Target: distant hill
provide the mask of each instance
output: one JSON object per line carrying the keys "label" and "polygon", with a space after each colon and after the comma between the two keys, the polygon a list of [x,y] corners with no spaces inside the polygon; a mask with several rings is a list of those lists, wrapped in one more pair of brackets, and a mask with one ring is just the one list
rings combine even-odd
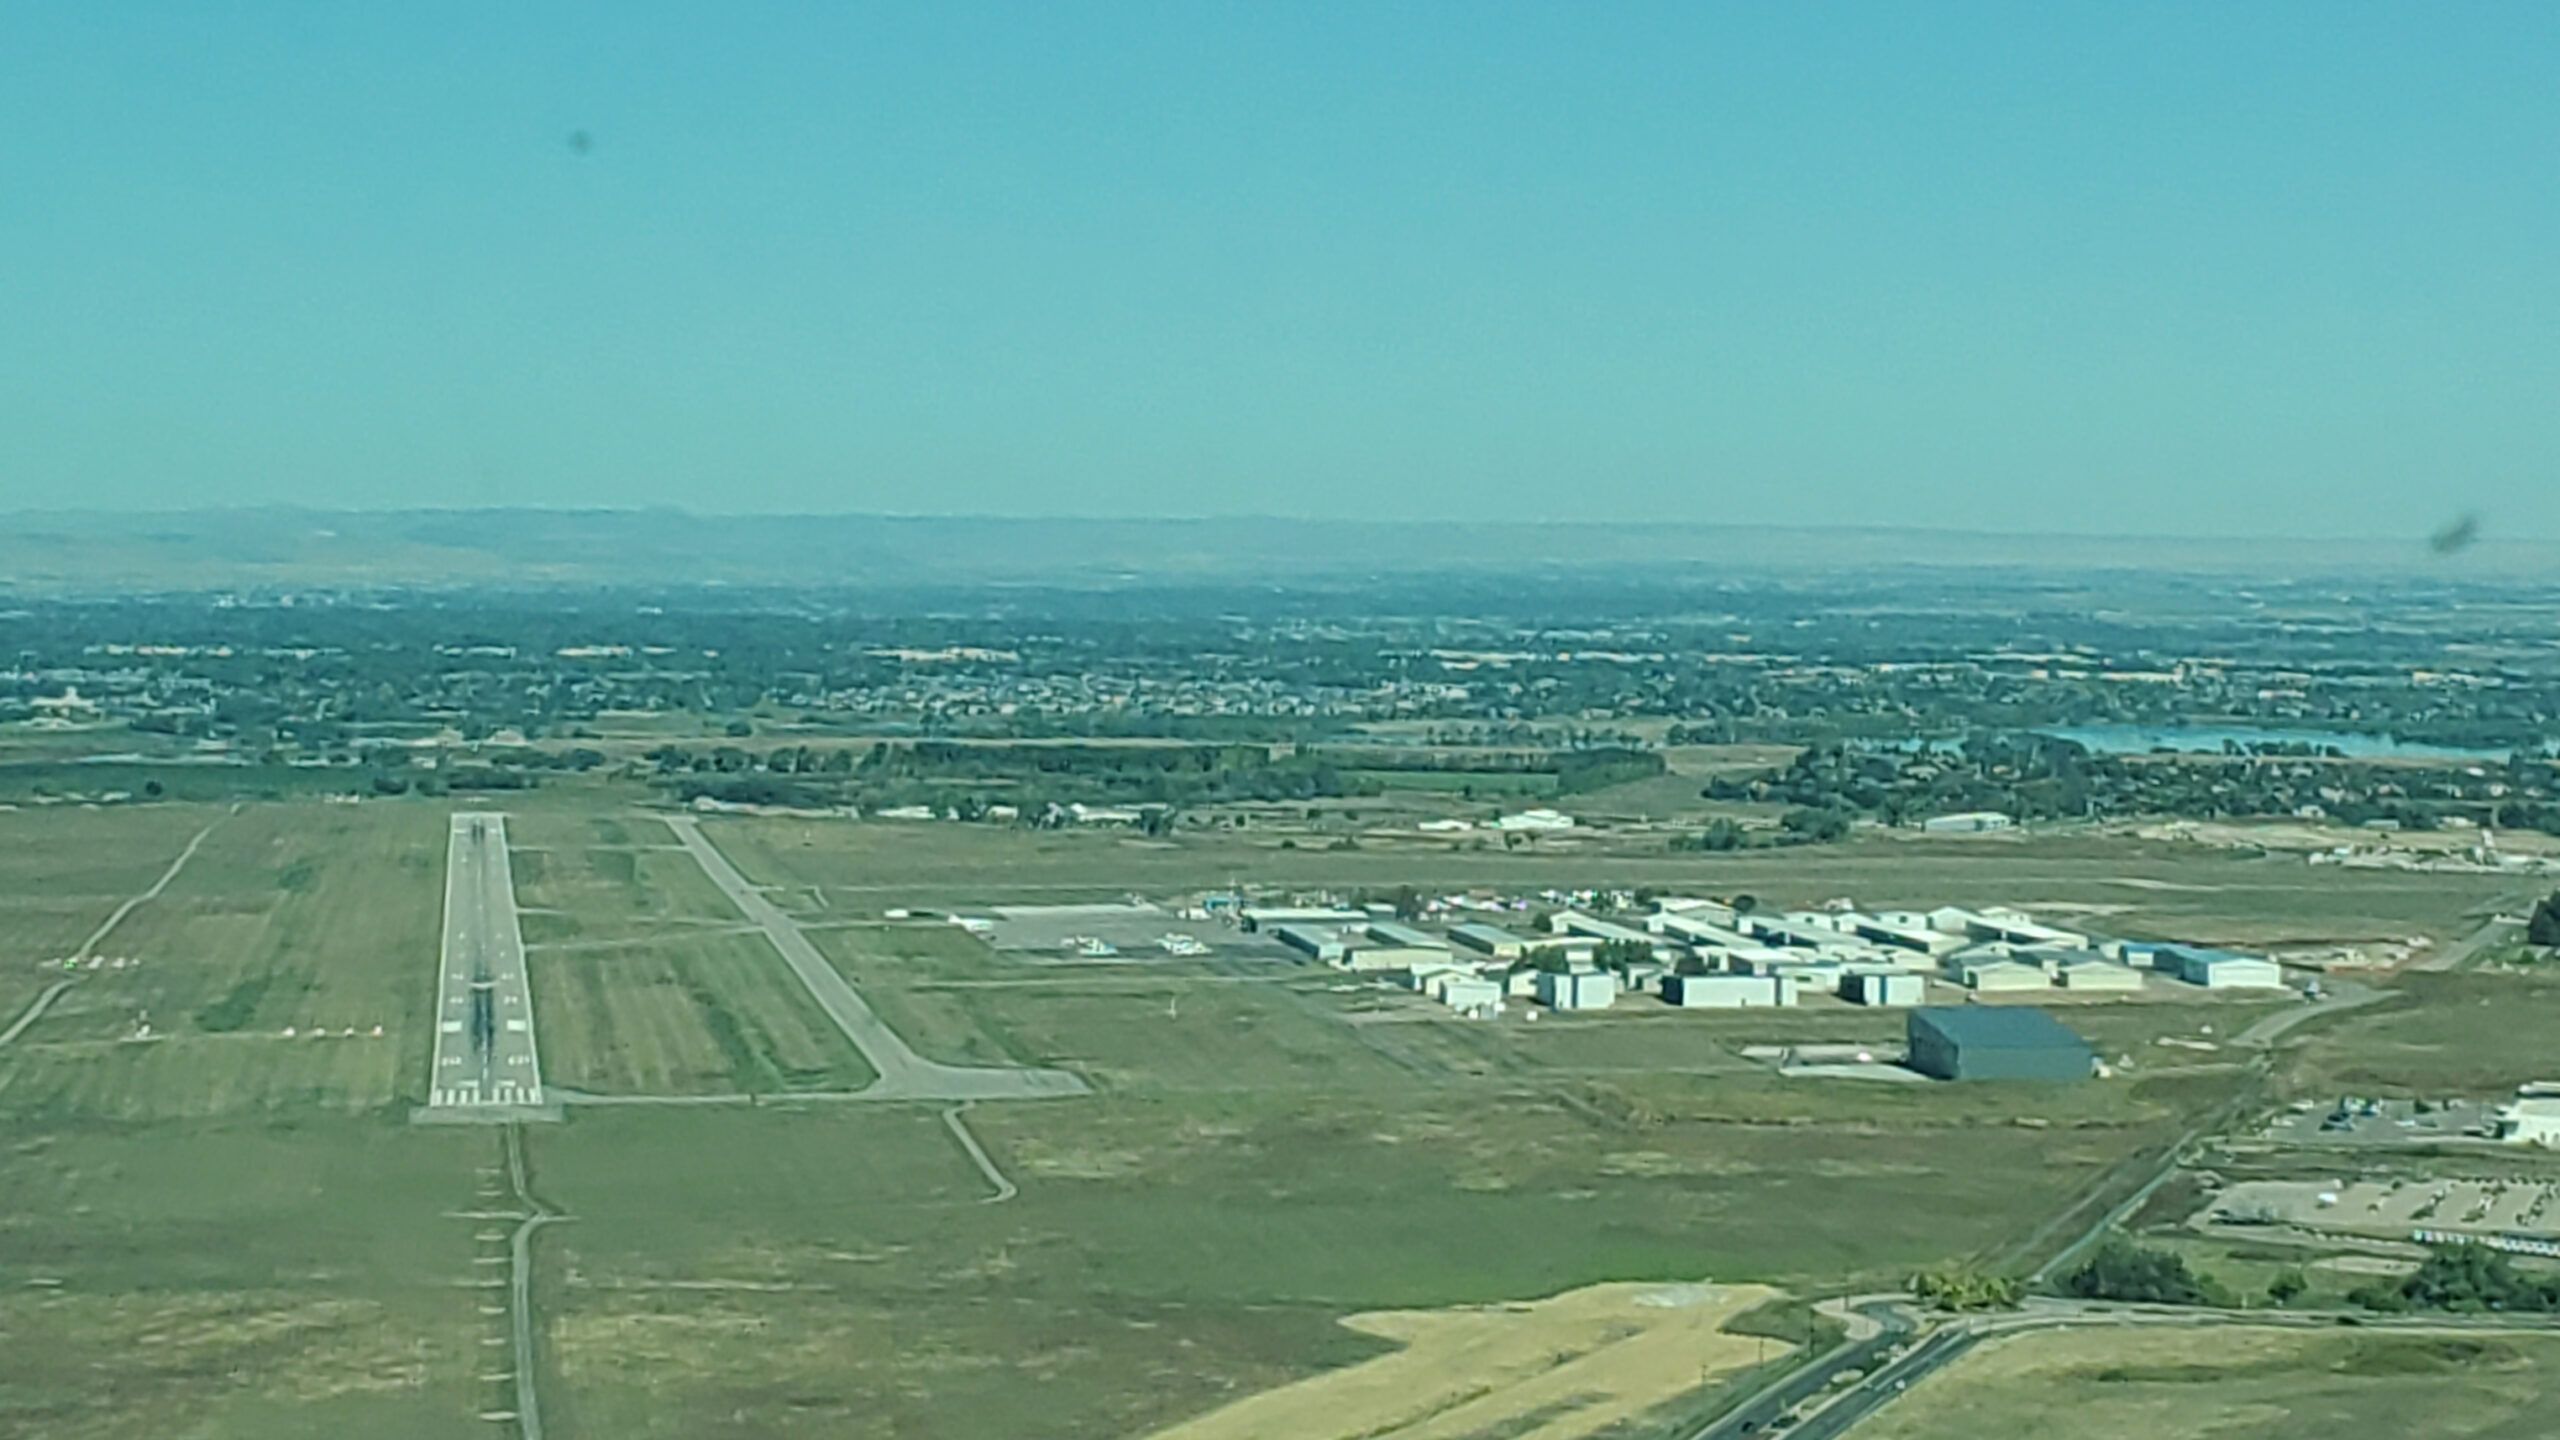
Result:
{"label": "distant hill", "polygon": [[70,593],[377,587],[712,585],[898,589],[968,585],[1118,586],[1212,582],[1326,587],[1440,574],[1735,578],[1939,567],[2063,573],[2109,569],[2232,574],[2505,578],[2551,574],[2554,546],[2485,544],[2445,561],[2423,543],[2216,541],[1971,534],[1939,531],[1457,521],[1433,524],[1256,519],[1141,520],[859,516],[711,516],[672,511],[489,510],[342,512],[277,508],[142,514],[37,510],[0,516],[0,592]]}

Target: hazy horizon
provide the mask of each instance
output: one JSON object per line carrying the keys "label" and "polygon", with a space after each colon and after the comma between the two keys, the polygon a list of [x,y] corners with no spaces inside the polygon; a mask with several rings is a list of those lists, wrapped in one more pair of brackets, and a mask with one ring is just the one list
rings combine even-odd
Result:
{"label": "hazy horizon", "polygon": [[219,506],[679,509],[712,514],[1592,521],[2043,535],[2411,541],[2474,511],[2486,540],[2560,538],[2560,294],[2548,258],[2560,252],[2560,14],[2547,6],[1972,5],[1922,6],[965,6],[697,13],[659,5],[427,13],[149,5],[0,14],[0,314],[0,510],[169,511]]}
{"label": "hazy horizon", "polygon": [[[2045,529],[1919,522],[1704,518],[1635,519],[1603,516],[1559,519],[1494,515],[1434,518],[1343,515],[1291,515],[1267,512],[1104,514],[1036,510],[1013,514],[963,510],[780,510],[726,509],[679,503],[592,505],[540,503],[347,505],[284,501],[138,507],[32,505],[0,508],[0,517],[94,519],[115,524],[275,514],[384,520],[458,518],[492,515],[601,520],[667,518],[721,522],[924,523],[1079,526],[1219,526],[1263,524],[1315,528],[1333,526],[1415,531],[1552,528],[1726,530],[1844,535],[2045,540],[2089,544],[2252,545],[2266,542],[2423,550],[2428,535],[2303,530],[2280,535],[2193,535],[2166,531]],[[2560,545],[2560,534],[2500,534],[2464,544],[2514,548]]]}

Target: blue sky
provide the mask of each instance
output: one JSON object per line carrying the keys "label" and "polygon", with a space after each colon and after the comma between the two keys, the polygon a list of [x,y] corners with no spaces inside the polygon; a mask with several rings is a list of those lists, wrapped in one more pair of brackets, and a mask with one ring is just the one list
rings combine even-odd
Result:
{"label": "blue sky", "polygon": [[19,5],[0,9],[0,506],[679,504],[702,510],[1667,519],[2173,533],[2412,535],[2475,508],[2496,535],[2560,536],[2560,5],[2532,4],[1220,4]]}

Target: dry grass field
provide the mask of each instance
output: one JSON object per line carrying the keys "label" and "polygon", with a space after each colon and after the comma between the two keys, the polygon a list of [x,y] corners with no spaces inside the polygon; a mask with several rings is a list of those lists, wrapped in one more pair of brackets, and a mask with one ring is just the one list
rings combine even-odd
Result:
{"label": "dry grass field", "polygon": [[1720,1375],[1743,1370],[1761,1359],[1771,1347],[1724,1329],[1729,1320],[1776,1295],[1766,1287],[1622,1284],[1595,1286],[1527,1303],[1442,1310],[1365,1313],[1346,1318],[1346,1327],[1396,1344],[1394,1352],[1242,1400],[1160,1432],[1155,1440],[1468,1440],[1494,1433],[1526,1440],[1585,1440],[1643,1420],[1655,1408]]}
{"label": "dry grass field", "polygon": [[1855,1440],[1969,1440],[1982,1435],[2106,1436],[2113,1440],[2500,1440],[2540,1440],[2552,1433],[2550,1410],[2560,1395],[2560,1340],[2539,1337],[2435,1336],[2220,1329],[2205,1331],[2137,1330],[2082,1331],[2020,1337],[1974,1352],[1853,1431]]}

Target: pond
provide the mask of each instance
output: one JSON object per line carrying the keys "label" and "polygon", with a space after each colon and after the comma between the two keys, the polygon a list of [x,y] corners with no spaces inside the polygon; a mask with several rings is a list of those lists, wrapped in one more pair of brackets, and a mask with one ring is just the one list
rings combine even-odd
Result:
{"label": "pond", "polygon": [[2220,753],[2228,743],[2245,747],[2254,744],[2305,744],[2324,752],[2331,748],[2352,759],[2504,760],[2512,747],[2459,746],[2407,741],[2388,735],[2313,728],[2216,725],[2166,726],[2119,723],[2046,727],[2035,733],[2078,743],[2101,755],[2143,754],[2160,748],[2188,752]]}

